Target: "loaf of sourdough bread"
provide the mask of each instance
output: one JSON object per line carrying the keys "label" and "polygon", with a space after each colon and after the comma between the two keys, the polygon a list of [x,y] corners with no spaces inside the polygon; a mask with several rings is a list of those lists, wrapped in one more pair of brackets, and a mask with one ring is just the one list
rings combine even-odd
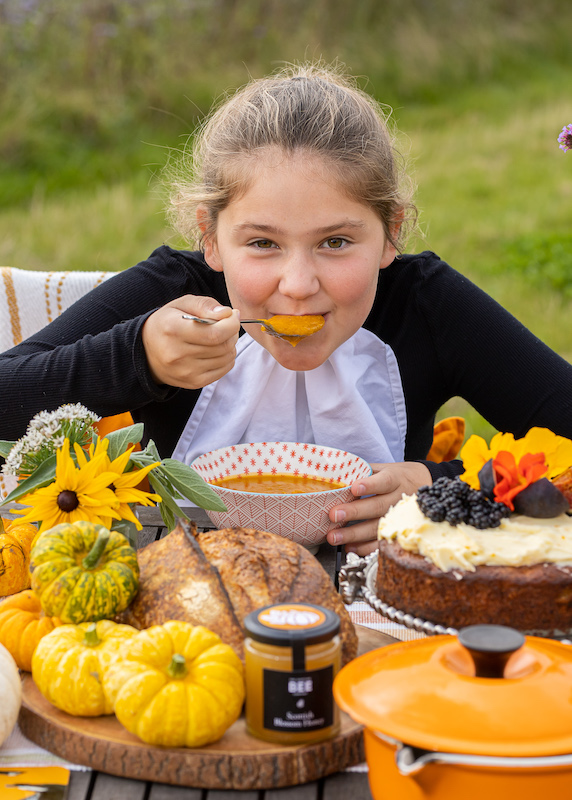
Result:
{"label": "loaf of sourdough bread", "polygon": [[138,551],[140,586],[138,594],[127,610],[120,615],[119,620],[140,629],[164,623],[168,620],[180,620],[212,629],[243,658],[244,618],[252,611],[265,605],[281,603],[314,603],[333,610],[339,615],[343,665],[357,655],[357,635],[349,615],[329,576],[313,555],[301,546],[276,534],[251,529],[237,528],[197,533],[195,526],[180,521],[170,534]]}

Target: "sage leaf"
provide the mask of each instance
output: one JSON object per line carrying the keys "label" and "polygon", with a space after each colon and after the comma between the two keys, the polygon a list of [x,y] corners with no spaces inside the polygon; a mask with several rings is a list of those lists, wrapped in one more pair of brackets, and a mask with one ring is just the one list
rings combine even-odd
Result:
{"label": "sage leaf", "polygon": [[1,505],[15,501],[27,494],[48,485],[54,481],[56,474],[56,463],[57,459],[56,454],[52,454],[36,468],[32,475],[27,478],[23,481],[2,501]]}
{"label": "sage leaf", "polygon": [[147,453],[147,448],[143,451],[133,451],[130,457],[130,464],[134,464],[139,468],[143,468],[149,465],[154,463],[156,464],[162,460],[159,455],[156,459]]}
{"label": "sage leaf", "polygon": [[137,540],[138,532],[136,527],[132,520],[122,519],[120,520],[114,520],[111,529],[120,533],[125,536],[131,547],[137,550]]}
{"label": "sage leaf", "polygon": [[161,457],[157,448],[153,440],[149,440],[145,449],[145,453],[151,456],[152,461],[160,461]]}
{"label": "sage leaf", "polygon": [[161,503],[160,508],[161,515],[168,532],[171,532],[176,526],[176,518],[169,508],[165,504]]}
{"label": "sage leaf", "polygon": [[163,460],[159,469],[166,474],[168,478],[181,495],[203,509],[213,510],[222,512],[227,511],[225,504],[203,478],[191,467],[177,460],[168,458]]}
{"label": "sage leaf", "polygon": [[182,517],[189,519],[185,512],[177,504],[172,494],[169,489],[161,479],[161,477],[157,474],[157,470],[153,470],[148,475],[149,481],[152,487],[158,495],[163,499],[159,505],[159,509],[162,517],[169,531],[175,527],[175,517]]}
{"label": "sage leaf", "polygon": [[108,456],[112,461],[125,452],[129,445],[138,444],[142,439],[144,431],[144,427],[143,423],[137,423],[130,426],[113,431],[103,437],[109,440],[108,451]]}
{"label": "sage leaf", "polygon": [[15,441],[0,440],[0,457],[6,458],[9,454],[12,448],[16,443]]}

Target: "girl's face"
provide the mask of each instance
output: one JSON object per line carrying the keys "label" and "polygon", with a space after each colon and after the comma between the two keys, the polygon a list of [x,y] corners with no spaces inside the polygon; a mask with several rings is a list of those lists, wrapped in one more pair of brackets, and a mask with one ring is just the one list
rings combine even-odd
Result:
{"label": "girl's face", "polygon": [[275,315],[322,315],[326,322],[319,332],[301,340],[296,347],[264,333],[257,324],[246,325],[246,330],[283,366],[292,370],[311,370],[324,363],[333,352],[359,329],[370,312],[377,288],[378,271],[394,261],[395,248],[387,241],[381,220],[370,208],[350,198],[335,178],[335,165],[326,164],[320,157],[299,153],[292,155],[270,150],[258,161],[247,191],[235,199],[219,214],[215,236],[205,242],[205,259],[214,270],[223,271],[232,306],[239,309],[242,318],[269,318]]}

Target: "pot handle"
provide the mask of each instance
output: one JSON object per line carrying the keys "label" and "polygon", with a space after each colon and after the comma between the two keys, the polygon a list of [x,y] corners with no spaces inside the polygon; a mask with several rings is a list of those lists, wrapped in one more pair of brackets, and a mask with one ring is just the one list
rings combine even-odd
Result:
{"label": "pot handle", "polygon": [[504,669],[511,655],[525,644],[525,636],[519,631],[505,626],[486,624],[478,624],[462,628],[457,635],[460,643],[469,653],[473,661],[477,678],[491,678],[502,679],[504,675]]}
{"label": "pot handle", "polygon": [[568,766],[572,765],[572,754],[553,756],[523,757],[507,757],[449,753],[434,751],[430,751],[403,744],[397,746],[395,757],[396,764],[401,776],[416,776],[427,764],[435,763],[494,768],[530,769],[537,768]]}

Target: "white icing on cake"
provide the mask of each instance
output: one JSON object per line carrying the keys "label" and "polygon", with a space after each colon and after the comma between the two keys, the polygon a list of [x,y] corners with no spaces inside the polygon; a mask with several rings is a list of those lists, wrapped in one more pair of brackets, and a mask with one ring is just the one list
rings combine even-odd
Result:
{"label": "white icing on cake", "polygon": [[415,495],[403,495],[402,499],[378,521],[378,539],[396,540],[403,549],[425,557],[443,571],[459,569],[472,572],[480,565],[511,566],[525,566],[543,563],[553,563],[559,566],[572,566],[572,517],[564,514],[548,519],[541,519],[515,514],[502,519],[499,527],[480,530],[464,523],[454,526],[446,522],[436,523],[424,516],[418,506]]}

